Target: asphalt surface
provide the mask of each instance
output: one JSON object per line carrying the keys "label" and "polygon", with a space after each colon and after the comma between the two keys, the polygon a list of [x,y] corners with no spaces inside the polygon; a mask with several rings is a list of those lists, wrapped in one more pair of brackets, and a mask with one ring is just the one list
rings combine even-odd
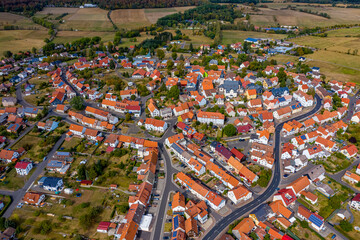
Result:
{"label": "asphalt surface", "polygon": [[[274,149],[275,157],[274,155],[275,163],[275,167],[273,173],[273,179],[264,193],[256,198],[251,202],[237,209],[227,216],[218,221],[214,227],[202,238],[208,240],[213,240],[217,238],[221,232],[236,220],[243,216],[245,214],[253,210],[265,202],[275,193],[280,184],[281,178],[280,168],[281,168],[280,154],[281,140],[281,131],[284,123],[278,124],[275,129],[275,145]],[[322,104],[321,98],[317,95],[315,95],[316,100],[316,104],[315,108],[311,111],[302,115],[293,118],[288,120],[295,120],[299,121],[310,116],[315,113],[321,108]]]}

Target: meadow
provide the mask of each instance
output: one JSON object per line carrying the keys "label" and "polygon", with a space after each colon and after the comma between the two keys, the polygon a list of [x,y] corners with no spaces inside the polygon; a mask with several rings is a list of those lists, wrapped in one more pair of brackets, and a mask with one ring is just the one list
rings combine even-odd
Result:
{"label": "meadow", "polygon": [[[338,24],[352,24],[356,22],[360,22],[360,9],[332,7],[328,5],[309,4],[293,3],[266,3],[267,8],[264,7],[260,8],[256,11],[244,5],[239,5],[240,8],[244,9],[251,14],[250,22],[255,25],[264,27],[280,25],[289,25],[303,27],[312,27],[321,26],[319,27],[332,26]],[[313,11],[313,12],[326,13],[330,15],[330,19],[312,14],[298,11],[300,8]],[[297,8],[297,10],[286,9],[290,5]]]}
{"label": "meadow", "polygon": [[286,37],[288,35],[282,34],[271,34],[263,32],[257,32],[239,31],[226,30],[222,32],[223,34],[223,38],[222,43],[225,44],[230,44],[238,42],[242,42],[245,39],[250,37],[251,38],[265,38],[278,39],[282,39]]}
{"label": "meadow", "polygon": [[34,29],[43,30],[46,29],[40,25],[34,24],[32,20],[23,16],[6,12],[2,12],[0,15],[0,29],[1,29],[5,28],[3,27],[9,25],[18,27],[20,29],[29,29],[36,30]]}
{"label": "meadow", "polygon": [[48,37],[48,30],[9,30],[7,31],[0,31],[0,57],[3,56],[4,51],[8,50],[14,52],[30,50],[33,46],[38,49],[45,45],[44,39]]}

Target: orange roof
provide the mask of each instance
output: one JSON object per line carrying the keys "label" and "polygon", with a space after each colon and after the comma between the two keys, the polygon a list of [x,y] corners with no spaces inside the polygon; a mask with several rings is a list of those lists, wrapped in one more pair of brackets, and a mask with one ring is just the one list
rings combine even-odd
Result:
{"label": "orange roof", "polygon": [[161,120],[149,118],[146,118],[145,123],[146,124],[152,125],[156,127],[162,127],[164,126],[166,122]]}
{"label": "orange roof", "polygon": [[173,200],[171,205],[172,209],[173,209],[179,206],[185,208],[185,199],[184,195],[179,192],[178,192],[173,196]]}
{"label": "orange roof", "polygon": [[292,187],[295,192],[296,196],[298,194],[308,186],[310,185],[310,181],[307,176],[303,176],[299,178],[290,184],[287,188],[288,188]]}
{"label": "orange roof", "polygon": [[236,198],[236,199],[240,199],[248,195],[250,192],[245,186],[241,185],[239,185],[239,186],[233,189],[234,190],[229,190],[233,192]]}
{"label": "orange roof", "polygon": [[288,219],[289,219],[292,213],[289,209],[284,206],[281,200],[277,200],[269,204],[270,208],[271,206],[272,211],[278,215],[281,215]]}
{"label": "orange roof", "polygon": [[219,119],[225,119],[225,116],[223,114],[216,112],[204,112],[200,110],[199,110],[197,114],[197,117],[200,118],[204,118]]}
{"label": "orange roof", "polygon": [[255,225],[252,219],[250,218],[244,218],[239,224],[234,227],[232,231],[238,231],[239,233],[243,233],[247,234],[251,232],[250,231],[255,227]]}
{"label": "orange roof", "polygon": [[84,127],[79,125],[73,124],[71,124],[69,129],[71,130],[69,131],[73,131],[82,132],[84,128]]}
{"label": "orange roof", "polygon": [[306,191],[302,191],[301,194],[302,195],[306,198],[311,200],[312,201],[316,201],[318,198],[316,195],[310,192]]}
{"label": "orange roof", "polygon": [[256,95],[257,94],[256,89],[249,89],[248,88],[247,93],[249,96]]}

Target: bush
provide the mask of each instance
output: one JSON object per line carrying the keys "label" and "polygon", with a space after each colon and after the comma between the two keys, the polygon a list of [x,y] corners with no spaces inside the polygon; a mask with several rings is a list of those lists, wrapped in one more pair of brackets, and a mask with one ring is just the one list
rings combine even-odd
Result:
{"label": "bush", "polygon": [[345,220],[341,220],[340,223],[340,225],[341,229],[345,231],[345,232],[349,232],[353,230],[353,226],[352,225],[349,221]]}
{"label": "bush", "polygon": [[225,134],[229,137],[236,135],[237,131],[236,127],[234,125],[230,124],[229,124],[225,126],[223,131],[224,131]]}

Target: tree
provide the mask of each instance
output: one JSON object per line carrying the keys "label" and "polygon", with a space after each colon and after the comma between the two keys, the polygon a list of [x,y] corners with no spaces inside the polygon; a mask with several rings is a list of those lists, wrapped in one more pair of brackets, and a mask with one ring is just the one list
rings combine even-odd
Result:
{"label": "tree", "polygon": [[280,83],[280,87],[285,87],[286,85],[286,80],[287,76],[284,70],[284,68],[280,68],[278,73],[277,76]]}
{"label": "tree", "polygon": [[234,125],[230,124],[229,124],[225,126],[223,130],[225,134],[229,137],[236,135],[237,131],[236,127]]}
{"label": "tree", "polygon": [[172,86],[169,91],[167,95],[167,97],[175,100],[179,99],[180,91],[177,85],[173,86]]}
{"label": "tree", "polygon": [[73,98],[72,98],[70,102],[70,106],[76,110],[83,110],[85,106],[83,98],[81,96],[77,96]]}
{"label": "tree", "polygon": [[353,226],[352,225],[349,221],[345,220],[341,220],[340,222],[340,226],[345,232],[349,232],[353,230]]}
{"label": "tree", "polygon": [[176,60],[177,58],[177,53],[175,52],[173,52],[172,55],[173,60]]}
{"label": "tree", "polygon": [[168,60],[167,63],[167,69],[170,70],[174,67],[174,62],[170,60]]}
{"label": "tree", "polygon": [[115,64],[113,60],[111,60],[109,64],[110,69],[115,69]]}
{"label": "tree", "polygon": [[157,51],[157,55],[160,60],[162,60],[165,56],[165,54],[163,50],[159,49]]}
{"label": "tree", "polygon": [[35,54],[37,53],[37,50],[34,46],[32,49],[32,53]]}
{"label": "tree", "polygon": [[6,58],[9,58],[14,54],[10,51],[4,51],[3,53]]}
{"label": "tree", "polygon": [[136,96],[135,95],[131,95],[131,100],[135,100],[136,98]]}
{"label": "tree", "polygon": [[314,97],[315,97],[315,89],[314,88],[310,88],[307,93],[308,94]]}
{"label": "tree", "polygon": [[127,122],[131,120],[131,114],[130,113],[126,113],[125,118],[126,123]]}

